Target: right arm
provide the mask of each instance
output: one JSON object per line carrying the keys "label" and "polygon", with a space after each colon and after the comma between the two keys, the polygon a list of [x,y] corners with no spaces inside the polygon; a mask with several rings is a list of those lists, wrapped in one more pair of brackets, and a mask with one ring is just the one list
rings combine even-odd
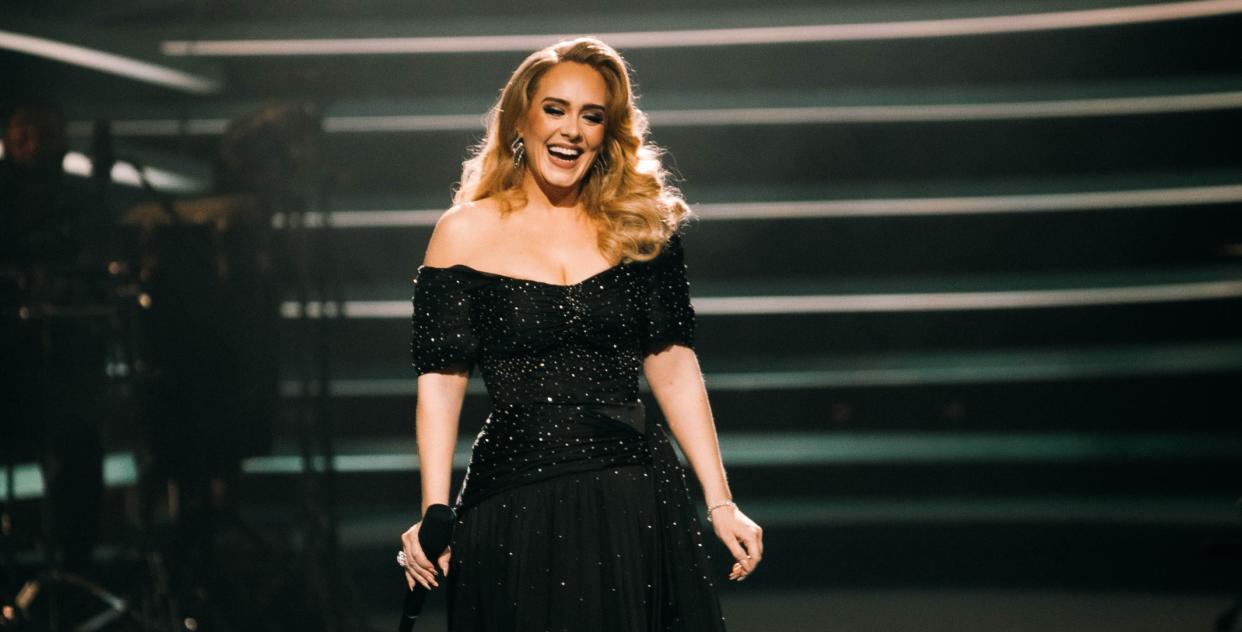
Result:
{"label": "right arm", "polygon": [[459,419],[468,381],[465,369],[451,373],[429,372],[420,376],[417,381],[417,398],[415,420],[421,483],[421,513],[425,514],[431,504],[449,504],[453,458],[457,439]]}
{"label": "right arm", "polygon": [[[453,457],[457,439],[459,419],[469,376],[465,367],[454,367],[450,371],[424,373],[417,379],[416,430],[421,477],[422,513],[432,504],[449,504]],[[467,207],[455,206],[440,216],[432,232],[423,263],[432,267],[447,267],[466,260],[471,249],[471,237],[477,234]]]}
{"label": "right arm", "polygon": [[[459,421],[468,381],[467,367],[458,365],[424,373],[417,378],[415,426],[421,485],[421,514],[425,514],[431,504],[448,504]],[[433,267],[448,267],[463,260],[469,248],[469,238],[473,231],[467,225],[468,219],[455,207],[441,216],[431,236],[423,264]],[[415,581],[429,588],[437,585],[434,567],[424,554],[416,539],[421,521],[402,534],[402,545],[407,557],[407,583],[412,590]],[[446,551],[438,560],[443,571],[447,575],[450,551]]]}
{"label": "right arm", "polygon": [[[463,369],[459,372],[429,372],[418,377],[417,384],[417,398],[415,420],[421,484],[421,515],[425,515],[431,504],[449,504],[452,470],[460,414],[468,380],[467,372]],[[421,526],[421,520],[402,535],[402,545],[408,560],[412,560],[406,571],[408,587],[412,590],[416,581],[428,588],[438,586],[433,565],[418,544],[418,531]],[[438,559],[443,573],[447,575],[451,551],[447,550]]]}

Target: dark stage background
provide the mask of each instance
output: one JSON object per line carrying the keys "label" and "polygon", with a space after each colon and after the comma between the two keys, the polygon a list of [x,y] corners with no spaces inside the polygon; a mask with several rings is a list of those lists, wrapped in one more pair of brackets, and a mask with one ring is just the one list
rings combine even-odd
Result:
{"label": "dark stage background", "polygon": [[[392,558],[420,503],[414,433],[415,381],[408,364],[411,279],[487,108],[524,55],[563,36],[599,35],[633,64],[637,90],[684,195],[699,214],[685,240],[703,367],[735,499],[765,530],[765,562],[746,583],[727,582],[727,550],[711,537],[725,614],[735,631],[895,630],[1218,630],[1242,591],[1242,413],[1242,150],[1242,2],[1043,1],[969,2],[498,2],[116,0],[110,3],[7,1],[0,10],[0,100],[6,115],[27,102],[58,105],[67,116],[69,185],[83,189],[89,212],[131,236],[119,253],[172,245],[132,243],[159,204],[126,167],[138,161],[168,205],[206,226],[226,208],[252,209],[252,240],[184,239],[237,251],[271,286],[250,285],[216,301],[239,300],[258,320],[210,326],[251,335],[225,355],[196,329],[204,316],[171,265],[156,280],[114,275],[110,310],[144,323],[143,292],[185,308],[137,330],[103,327],[95,335],[137,355],[84,355],[79,371],[101,376],[97,426],[104,462],[99,538],[83,575],[128,601],[129,613],[101,628],[230,630],[391,629],[406,585]],[[29,442],[15,469],[3,603],[45,568],[45,486],[35,461],[40,447],[16,431],[2,442]],[[227,125],[264,107],[282,122],[257,134],[273,143],[236,151],[279,154],[279,165],[228,158]],[[210,357],[185,397],[151,396],[152,370],[134,359]],[[488,402],[476,377],[463,410],[454,493]],[[62,626],[88,609],[79,589],[68,584],[32,600],[33,627],[46,621],[49,598],[63,604]],[[117,165],[104,192],[84,178],[102,143],[94,123],[108,120]],[[443,630],[442,595],[431,596],[425,628]],[[49,396],[69,403],[96,391],[67,389]],[[89,48],[73,59],[47,41]]]}

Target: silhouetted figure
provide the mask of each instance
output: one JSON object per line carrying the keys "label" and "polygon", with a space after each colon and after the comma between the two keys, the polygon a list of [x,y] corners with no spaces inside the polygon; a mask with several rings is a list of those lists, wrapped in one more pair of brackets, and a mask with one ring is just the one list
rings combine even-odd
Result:
{"label": "silhouetted figure", "polygon": [[212,590],[237,590],[234,579],[212,559],[220,532],[238,522],[230,494],[245,458],[269,453],[279,398],[280,279],[290,274],[273,226],[273,215],[298,208],[316,167],[318,118],[298,106],[270,105],[247,114],[231,122],[220,142],[220,180],[212,196],[139,204],[124,214],[123,223],[137,228],[140,277],[151,304],[141,313],[146,381],[143,421],[150,461],[146,474],[154,493],[163,492],[162,482],[172,482],[169,506],[176,534],[169,552],[178,585],[192,588],[204,611],[220,605]]}
{"label": "silhouetted figure", "polygon": [[103,484],[100,427],[107,413],[105,363],[108,322],[106,318],[107,282],[106,257],[108,213],[96,203],[88,180],[65,176],[62,165],[67,149],[65,116],[51,105],[22,105],[10,112],[4,128],[4,157],[0,164],[0,301],[3,305],[3,363],[4,415],[0,416],[5,458],[22,461],[38,458],[42,465],[48,504],[44,514],[53,552],[64,568],[78,570],[87,566],[97,537]]}

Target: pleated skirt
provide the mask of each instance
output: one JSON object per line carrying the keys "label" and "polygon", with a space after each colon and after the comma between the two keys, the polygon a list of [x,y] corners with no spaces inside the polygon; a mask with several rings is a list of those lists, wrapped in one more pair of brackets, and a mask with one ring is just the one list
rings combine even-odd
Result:
{"label": "pleated skirt", "polygon": [[[707,567],[697,515],[673,520],[658,491],[664,471],[653,465],[620,465],[597,470],[571,473],[495,493],[459,511],[450,545],[452,552],[449,574],[445,579],[450,632],[716,632],[726,630]],[[680,530],[675,538],[660,530]],[[688,543],[670,547],[669,541]]]}

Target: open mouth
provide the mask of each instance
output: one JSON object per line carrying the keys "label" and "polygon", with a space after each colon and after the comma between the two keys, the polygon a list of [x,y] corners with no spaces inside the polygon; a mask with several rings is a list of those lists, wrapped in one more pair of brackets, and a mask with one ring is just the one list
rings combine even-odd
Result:
{"label": "open mouth", "polygon": [[553,164],[565,168],[570,168],[574,166],[582,154],[582,150],[558,146],[548,146],[548,153]]}

